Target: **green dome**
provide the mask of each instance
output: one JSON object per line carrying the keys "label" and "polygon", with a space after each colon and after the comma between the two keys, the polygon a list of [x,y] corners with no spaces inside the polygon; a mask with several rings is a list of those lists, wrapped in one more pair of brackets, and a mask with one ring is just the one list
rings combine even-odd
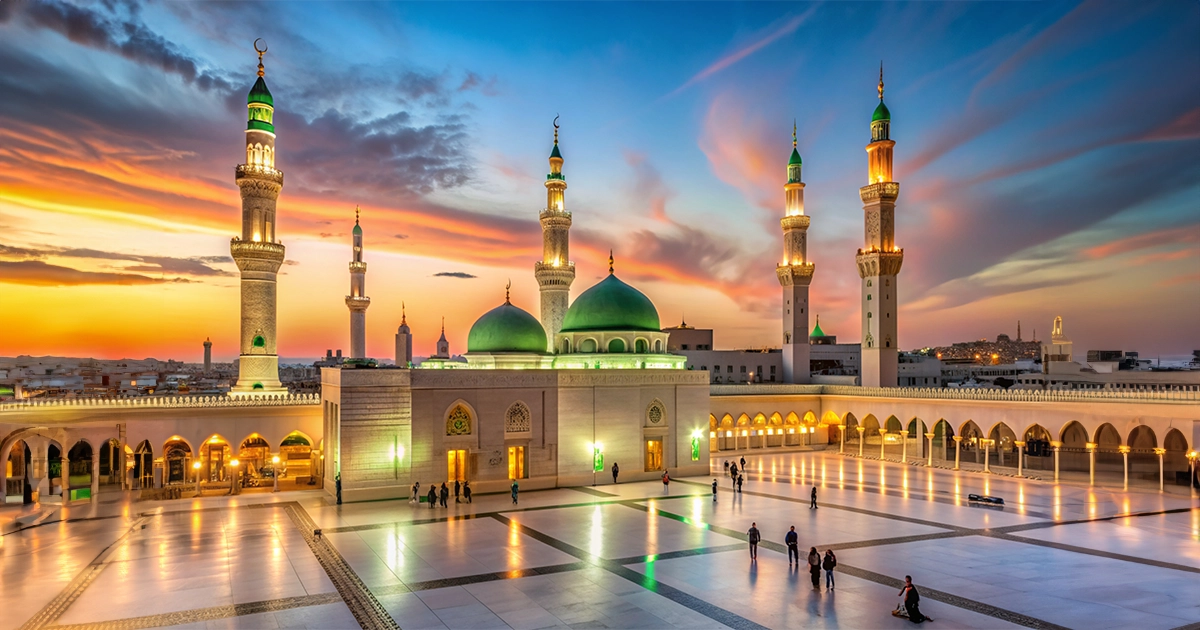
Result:
{"label": "green dome", "polygon": [[562,332],[605,331],[625,331],[640,330],[657,332],[661,330],[658,313],[654,305],[644,294],[610,274],[609,276],[580,295],[568,309],[563,321]]}
{"label": "green dome", "polygon": [[553,146],[552,151],[549,158],[556,158],[563,159],[561,154],[557,142]]}
{"label": "green dome", "polygon": [[356,221],[356,224],[353,229],[353,235],[360,235],[362,234],[362,230],[359,224]]}
{"label": "green dome", "polygon": [[819,322],[819,318],[818,318],[815,326],[810,336],[811,337],[823,337],[827,336],[823,331],[820,326]]}
{"label": "green dome", "polygon": [[259,76],[248,95],[248,104],[253,103],[262,103],[273,107],[273,99],[271,94],[267,87],[264,78]]}
{"label": "green dome", "polygon": [[890,121],[890,112],[882,100],[874,111],[872,118],[872,122],[884,120]]}
{"label": "green dome", "polygon": [[798,165],[802,164],[802,160],[798,151],[794,146],[791,156],[789,160],[788,165]]}
{"label": "green dome", "polygon": [[547,353],[547,338],[544,329],[539,321],[529,313],[507,302],[482,315],[473,325],[469,332],[467,344],[467,352],[496,353],[512,352],[527,353]]}

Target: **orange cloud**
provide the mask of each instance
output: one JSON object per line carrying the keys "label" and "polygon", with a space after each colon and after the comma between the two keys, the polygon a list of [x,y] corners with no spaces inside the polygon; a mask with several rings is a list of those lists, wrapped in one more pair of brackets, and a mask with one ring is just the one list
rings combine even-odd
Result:
{"label": "orange cloud", "polygon": [[1098,258],[1115,256],[1147,248],[1181,244],[1191,244],[1200,243],[1200,223],[1187,226],[1169,228],[1140,234],[1119,239],[1091,247],[1083,251],[1088,258]]}

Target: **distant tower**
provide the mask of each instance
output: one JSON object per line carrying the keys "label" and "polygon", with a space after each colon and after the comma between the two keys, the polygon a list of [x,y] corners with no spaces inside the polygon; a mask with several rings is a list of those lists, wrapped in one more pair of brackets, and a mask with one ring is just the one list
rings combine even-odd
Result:
{"label": "distant tower", "polygon": [[447,359],[450,357],[449,350],[449,345],[444,333],[444,316],[442,320],[441,334],[436,346],[437,351],[433,358],[442,358]]}
{"label": "distant tower", "polygon": [[569,301],[569,291],[575,276],[574,266],[569,257],[569,230],[572,224],[572,214],[565,209],[564,195],[567,185],[562,170],[563,160],[558,145],[558,116],[554,120],[554,144],[549,158],[550,172],[546,177],[547,201],[546,207],[540,214],[540,220],[543,231],[543,259],[534,265],[535,277],[540,287],[541,315],[540,320],[546,331],[549,351],[553,352],[553,338],[560,331]]}
{"label": "distant tower", "polygon": [[801,177],[802,161],[797,149],[796,128],[794,123],[793,134],[793,149],[787,167],[787,182],[785,186],[785,216],[781,220],[784,237],[784,250],[782,263],[777,268],[777,276],[782,288],[783,304],[783,381],[789,383],[809,383],[811,374],[808,323],[808,296],[815,265],[807,260],[807,230],[810,224],[810,217],[804,214],[804,184]]}
{"label": "distant tower", "polygon": [[1016,340],[1018,341],[1022,341],[1021,332],[1021,325],[1020,320],[1018,320],[1017,325],[1017,336]]}
{"label": "distant tower", "polygon": [[865,147],[869,157],[869,184],[859,189],[865,216],[865,244],[856,257],[862,284],[861,308],[862,316],[862,335],[861,382],[863,386],[896,387],[898,374],[897,277],[902,265],[903,251],[894,244],[895,203],[899,193],[899,184],[893,180],[892,166],[894,141],[889,140],[890,113],[883,101],[884,86],[882,63],[878,90],[880,102],[873,114],[871,124],[871,142]]}
{"label": "distant tower", "polygon": [[399,367],[407,367],[411,364],[412,358],[412,337],[410,329],[406,322],[405,306],[402,301],[402,321],[397,331],[395,338],[395,364]]}
{"label": "distant tower", "polygon": [[262,57],[267,48],[259,50],[255,41],[255,48],[259,55],[258,76],[248,96],[248,122],[246,132],[246,162],[235,168],[236,182],[240,189],[242,201],[242,234],[231,241],[231,254],[241,273],[241,330],[238,380],[229,393],[234,396],[280,395],[288,392],[279,380],[276,334],[277,291],[276,278],[285,256],[285,247],[275,239],[276,203],[283,184],[283,173],[275,168],[275,132],[273,124],[273,99],[265,83]]}
{"label": "distant tower", "polygon": [[352,232],[353,250],[353,258],[349,265],[351,281],[350,288],[350,295],[346,295],[345,302],[350,312],[350,359],[363,359],[367,358],[365,347],[365,313],[370,304],[370,298],[365,295],[365,276],[367,265],[362,259],[363,249],[363,233],[359,223],[359,210],[356,206],[356,222]]}
{"label": "distant tower", "polygon": [[1056,362],[1063,363],[1073,362],[1073,342],[1066,337],[1063,330],[1063,321],[1061,316],[1056,316],[1053,321],[1051,338],[1049,342],[1042,344],[1043,366],[1043,372],[1049,373],[1051,364]]}
{"label": "distant tower", "polygon": [[203,342],[204,352],[204,373],[207,374],[211,373],[211,357],[212,343],[210,338],[206,338],[205,342]]}

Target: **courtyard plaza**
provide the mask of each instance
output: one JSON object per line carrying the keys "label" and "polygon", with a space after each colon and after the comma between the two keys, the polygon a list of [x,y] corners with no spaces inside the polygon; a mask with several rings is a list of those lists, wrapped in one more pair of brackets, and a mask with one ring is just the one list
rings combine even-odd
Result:
{"label": "courtyard plaza", "polygon": [[[0,517],[0,630],[12,628],[493,628],[592,627],[625,628],[794,627],[904,628],[911,623],[891,615],[904,575],[911,574],[922,595],[922,610],[942,628],[1171,628],[1200,626],[1200,507],[1186,496],[1096,488],[845,457],[831,452],[717,453],[711,463],[720,493],[713,503],[710,477],[614,484],[608,474],[597,474],[597,486],[520,493],[518,506],[507,494],[475,495],[474,502],[433,509],[399,500],[333,505],[318,490],[131,503],[120,493],[40,514],[6,507]],[[782,537],[794,524],[801,550],[834,548],[839,561],[834,591],[813,589],[806,571],[789,568]],[[747,458],[743,493],[735,494],[722,462]],[[757,563],[750,562],[745,539],[752,520],[764,534]],[[1004,497],[1003,509],[969,505],[970,493]],[[808,509],[808,495],[815,483],[820,509]]]}

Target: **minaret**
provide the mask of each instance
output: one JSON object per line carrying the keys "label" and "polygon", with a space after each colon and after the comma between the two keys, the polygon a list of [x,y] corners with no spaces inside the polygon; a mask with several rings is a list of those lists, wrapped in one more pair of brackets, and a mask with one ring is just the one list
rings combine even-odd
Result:
{"label": "minaret", "polygon": [[276,277],[285,256],[285,247],[275,239],[276,204],[283,182],[283,173],[275,168],[275,132],[273,124],[273,99],[265,82],[262,58],[267,48],[257,49],[257,39],[254,45],[259,57],[258,76],[248,96],[248,122],[246,132],[246,162],[236,167],[235,174],[242,198],[242,234],[231,241],[231,254],[241,273],[241,331],[238,381],[230,390],[232,396],[281,395],[288,393],[279,380],[276,332]]}
{"label": "minaret", "polygon": [[447,359],[450,357],[449,352],[449,345],[444,333],[444,317],[442,318],[441,333],[439,340],[437,341],[435,358],[442,358]]}
{"label": "minaret", "polygon": [[884,88],[882,63],[878,90],[880,102],[874,112],[871,123],[871,141],[866,147],[869,159],[869,184],[860,189],[865,221],[865,245],[857,254],[857,262],[862,283],[861,305],[862,333],[861,386],[896,387],[898,370],[897,277],[902,265],[903,251],[894,244],[895,203],[899,193],[899,183],[893,180],[892,166],[894,141],[889,139],[890,113],[883,101]]}
{"label": "minaret", "polygon": [[210,338],[206,338],[205,342],[203,342],[204,352],[204,373],[207,374],[211,373],[211,357],[212,343]]}
{"label": "minaret", "polygon": [[406,368],[411,364],[412,358],[412,337],[410,329],[406,322],[405,306],[402,301],[402,321],[397,331],[395,338],[395,365],[399,367]]}
{"label": "minaret", "polygon": [[350,294],[346,296],[345,302],[350,312],[350,359],[367,359],[365,348],[365,313],[370,304],[370,298],[365,295],[365,276],[367,265],[362,259],[363,249],[363,233],[359,223],[359,210],[356,206],[356,222],[352,232],[353,260],[348,264],[351,278]]}
{"label": "minaret", "polygon": [[807,260],[807,231],[811,218],[804,213],[804,191],[805,185],[802,181],[802,159],[797,150],[796,127],[794,123],[793,132],[793,149],[787,167],[787,182],[785,186],[785,216],[781,220],[784,238],[784,250],[782,263],[777,268],[777,276],[782,288],[783,358],[783,381],[787,383],[810,383],[810,349],[808,326],[808,296],[815,265]]}
{"label": "minaret", "polygon": [[540,287],[541,316],[540,320],[547,334],[549,352],[554,352],[553,343],[554,336],[560,331],[569,301],[569,291],[575,276],[574,264],[569,260],[569,232],[572,222],[571,213],[565,209],[564,195],[567,185],[562,172],[563,159],[558,146],[558,116],[554,121],[554,144],[549,158],[550,172],[546,177],[547,203],[545,208],[540,214],[540,221],[543,231],[543,259],[534,265],[535,277]]}

